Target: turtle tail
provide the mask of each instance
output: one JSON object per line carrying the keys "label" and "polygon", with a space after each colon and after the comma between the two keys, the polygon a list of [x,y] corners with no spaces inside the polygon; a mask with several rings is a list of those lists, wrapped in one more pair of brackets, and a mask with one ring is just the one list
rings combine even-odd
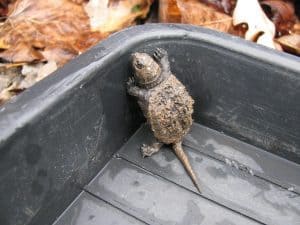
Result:
{"label": "turtle tail", "polygon": [[201,193],[200,186],[199,188],[199,183],[195,173],[191,165],[187,156],[183,150],[182,146],[182,142],[178,142],[174,144],[173,145],[173,149],[179,160],[180,160],[195,186],[199,192],[200,193]]}

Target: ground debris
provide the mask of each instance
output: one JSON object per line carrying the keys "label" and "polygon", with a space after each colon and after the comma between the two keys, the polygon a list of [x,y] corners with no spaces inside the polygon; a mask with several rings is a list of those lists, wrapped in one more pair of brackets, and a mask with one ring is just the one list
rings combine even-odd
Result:
{"label": "ground debris", "polygon": [[[0,61],[1,65],[0,80],[0,105],[6,102],[12,96],[16,95],[48,75],[74,58],[98,43],[112,33],[135,24],[143,18],[143,22],[180,23],[197,25],[242,37],[248,40],[282,51],[296,55],[300,55],[299,44],[300,27],[299,16],[299,2],[294,0],[156,0],[51,0],[47,1],[39,0],[0,0]],[[7,76],[12,72],[20,74]],[[30,73],[25,72],[31,67]]]}
{"label": "ground debris", "polygon": [[[147,15],[153,0],[128,0],[124,1],[118,0],[111,1],[93,0],[51,0],[47,1],[39,0],[23,0],[7,1],[1,1],[0,7],[6,7],[5,18],[4,22],[0,24],[0,60],[2,63],[2,72],[0,75],[0,105],[7,101],[11,97],[31,86],[54,71],[75,57],[93,46],[113,32],[134,24],[136,19],[141,17],[143,18]],[[10,74],[10,70],[20,74],[8,77],[2,73]],[[96,28],[92,25],[98,21]],[[7,69],[14,65],[15,69]],[[91,6],[97,6],[92,9]]]}

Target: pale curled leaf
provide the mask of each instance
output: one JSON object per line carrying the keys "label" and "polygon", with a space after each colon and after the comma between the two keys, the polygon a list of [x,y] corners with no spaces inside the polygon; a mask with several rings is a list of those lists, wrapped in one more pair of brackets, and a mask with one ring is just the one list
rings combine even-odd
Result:
{"label": "pale curled leaf", "polygon": [[268,34],[269,33],[265,33],[261,35],[257,38],[256,43],[262,45],[267,46],[267,47],[280,50],[280,49],[277,48],[274,42],[274,38],[273,36]]}
{"label": "pale curled leaf", "polygon": [[4,68],[6,66],[0,67],[0,105],[4,103],[14,96],[33,85],[37,82],[41,80],[57,69],[57,65],[55,61],[50,61],[46,63],[24,64],[20,70],[21,66],[17,67]]}
{"label": "pale curled leaf", "polygon": [[19,85],[22,79],[22,77],[20,71],[20,66],[7,68],[1,64],[0,67],[0,105],[4,103],[12,97],[14,96],[22,90],[18,89],[18,85]]}
{"label": "pale curled leaf", "polygon": [[0,64],[0,93],[5,89],[9,87],[13,82],[18,75],[19,77],[20,71],[20,66],[16,67],[13,67],[7,68],[2,64]]}
{"label": "pale curled leaf", "polygon": [[276,40],[282,46],[285,51],[295,54],[300,55],[300,34],[292,34],[290,35],[286,35],[281,37]]}
{"label": "pale curled leaf", "polygon": [[55,71],[58,67],[55,61],[49,61],[41,67],[38,71],[36,81],[39,81],[43,79],[47,76]]}
{"label": "pale curled leaf", "polygon": [[244,23],[248,24],[248,29],[245,35],[246,40],[257,41],[261,44],[275,49],[275,45],[273,39],[275,35],[275,26],[268,18],[265,14],[257,0],[238,0],[235,8],[233,14],[233,24],[236,25]]}
{"label": "pale curled leaf", "polygon": [[116,31],[125,27],[133,24],[135,20],[139,17],[144,18],[147,14],[151,6],[152,0],[134,0],[126,1],[118,0],[114,1],[106,0],[90,0],[85,6],[85,10],[88,15],[90,19],[90,26],[93,31],[100,31],[103,33],[110,33]]}
{"label": "pale curled leaf", "polygon": [[24,78],[20,84],[20,89],[25,89],[31,86],[35,83],[41,80],[53,72],[57,69],[57,65],[55,61],[49,61],[46,63],[28,64],[24,65],[21,72],[24,77]]}

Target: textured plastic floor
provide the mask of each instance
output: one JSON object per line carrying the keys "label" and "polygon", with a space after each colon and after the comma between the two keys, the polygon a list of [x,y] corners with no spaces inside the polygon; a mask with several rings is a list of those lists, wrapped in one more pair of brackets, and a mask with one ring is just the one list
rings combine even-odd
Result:
{"label": "textured plastic floor", "polygon": [[205,127],[194,124],[191,131],[184,140],[184,148],[190,159],[191,163],[201,182],[202,194],[197,192],[182,166],[170,148],[165,147],[157,154],[149,158],[141,158],[140,147],[143,143],[149,143],[153,138],[147,126],[142,126],[135,134],[84,189],[78,197],[58,219],[54,225],[81,224],[87,225],[134,224],[214,224],[218,225],[263,224],[300,224],[300,166],[284,159]]}

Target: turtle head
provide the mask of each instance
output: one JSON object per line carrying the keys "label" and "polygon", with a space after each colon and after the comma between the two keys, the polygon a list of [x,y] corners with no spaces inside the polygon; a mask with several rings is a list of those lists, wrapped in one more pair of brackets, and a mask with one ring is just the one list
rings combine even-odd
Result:
{"label": "turtle head", "polygon": [[161,68],[159,64],[149,55],[145,53],[139,53],[137,52],[132,54],[132,65],[134,73],[134,77],[137,83],[140,87],[148,89],[153,87],[160,83],[161,79]]}

